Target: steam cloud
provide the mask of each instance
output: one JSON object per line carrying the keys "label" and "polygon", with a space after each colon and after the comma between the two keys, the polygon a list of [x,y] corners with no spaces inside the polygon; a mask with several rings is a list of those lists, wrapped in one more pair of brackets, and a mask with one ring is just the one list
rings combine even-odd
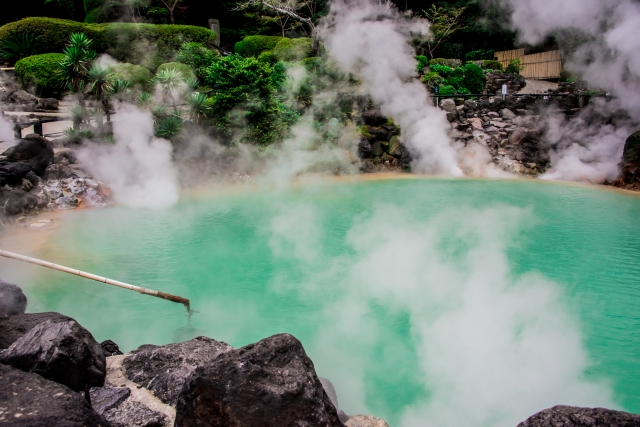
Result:
{"label": "steam cloud", "polygon": [[[514,426],[539,410],[558,404],[615,407],[609,385],[584,378],[589,364],[578,324],[562,302],[562,292],[558,285],[535,273],[517,275],[511,272],[507,252],[520,230],[534,219],[529,210],[506,206],[441,212],[429,220],[414,220],[406,209],[389,205],[377,205],[370,216],[358,220],[346,236],[353,255],[346,258],[332,259],[322,251],[322,215],[309,206],[300,206],[282,210],[270,223],[272,251],[277,256],[297,260],[305,275],[288,288],[286,280],[276,279],[273,284],[281,291],[298,292],[310,300],[317,298],[330,299],[316,344],[310,348],[318,371],[332,380],[337,388],[342,409],[349,413],[379,413],[381,405],[368,403],[367,384],[369,376],[383,377],[403,375],[406,358],[418,357],[418,371],[407,374],[423,383],[424,394],[403,411],[398,424],[403,427]],[[397,339],[387,323],[372,313],[372,306],[408,315],[411,340],[410,349]],[[385,353],[385,365],[395,367],[384,374],[378,371],[383,367],[372,365],[369,356],[381,350]],[[319,265],[332,265],[333,269],[318,274]]]}
{"label": "steam cloud", "polygon": [[[552,168],[545,178],[556,179],[583,180],[599,182],[616,178],[626,136],[639,129],[640,101],[640,41],[636,34],[640,24],[640,4],[631,0],[568,0],[551,3],[544,0],[488,0],[502,6],[510,15],[512,28],[517,30],[521,41],[532,44],[540,43],[547,36],[553,34],[562,46],[581,41],[578,47],[567,59],[566,67],[584,78],[591,85],[611,93],[616,99],[610,103],[595,103],[578,117],[566,123],[558,120],[552,121],[549,141],[553,147],[551,151]],[[632,119],[616,116],[615,111],[620,108],[628,111]],[[614,116],[612,121],[605,119]]]}
{"label": "steam cloud", "polygon": [[169,141],[154,138],[152,113],[142,111],[132,105],[124,104],[117,106],[113,122],[115,141],[114,145],[91,144],[79,150],[78,157],[93,175],[104,182],[113,189],[116,202],[135,208],[166,208],[177,202],[179,196],[178,189],[177,171],[172,161],[172,146]]}
{"label": "steam cloud", "polygon": [[7,120],[4,116],[0,114],[0,142],[9,142],[14,140],[14,135],[13,126],[11,122]]}
{"label": "steam cloud", "polygon": [[404,141],[416,159],[413,166],[416,171],[461,176],[462,172],[457,163],[455,150],[451,147],[447,131],[449,125],[444,112],[432,105],[425,86],[417,80],[414,53],[407,42],[409,33],[427,33],[429,24],[424,20],[412,20],[401,15],[393,5],[382,2],[375,4],[369,0],[344,1],[338,0],[332,2],[330,12],[319,31],[319,35],[323,39],[331,57],[347,71],[355,74],[361,79],[365,90],[380,107],[383,114],[391,117],[402,127]]}

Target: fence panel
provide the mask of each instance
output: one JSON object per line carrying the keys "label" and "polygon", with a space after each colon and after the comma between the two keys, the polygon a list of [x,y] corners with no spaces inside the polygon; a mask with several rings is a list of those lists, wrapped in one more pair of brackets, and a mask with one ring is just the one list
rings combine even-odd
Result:
{"label": "fence panel", "polygon": [[517,49],[508,51],[495,52],[495,59],[502,63],[504,69],[508,65],[510,60],[515,59],[520,59],[523,67],[521,73],[525,78],[532,79],[546,79],[559,78],[562,70],[563,61],[562,54],[560,50],[551,51],[528,55],[524,55],[524,49]]}

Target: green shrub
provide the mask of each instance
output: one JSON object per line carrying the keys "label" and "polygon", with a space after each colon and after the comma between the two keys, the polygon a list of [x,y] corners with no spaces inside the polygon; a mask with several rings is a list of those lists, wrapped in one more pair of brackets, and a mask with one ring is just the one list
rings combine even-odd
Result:
{"label": "green shrub", "polygon": [[510,73],[519,74],[524,68],[521,64],[521,60],[519,59],[511,59],[505,70],[506,73]]}
{"label": "green shrub", "polygon": [[203,70],[216,60],[220,55],[217,50],[209,49],[200,43],[194,42],[187,42],[181,46],[175,61],[188,65],[195,70],[198,77],[203,78]]}
{"label": "green shrub", "polygon": [[454,87],[449,85],[444,85],[439,87],[439,94],[442,95],[455,95],[456,93],[456,91]]}
{"label": "green shrub", "polygon": [[500,72],[502,72],[502,63],[498,61],[494,60],[487,60],[483,61],[483,68],[488,70],[492,70]]}
{"label": "green shrub", "polygon": [[432,89],[441,85],[444,81],[444,80],[437,72],[433,71],[432,71],[422,76],[422,81],[428,88]]}
{"label": "green shrub", "polygon": [[447,66],[436,64],[431,64],[429,67],[430,71],[439,74],[441,77],[446,78],[453,74],[454,70],[453,68]]}
{"label": "green shrub", "polygon": [[296,62],[311,56],[313,51],[313,40],[310,38],[297,38],[293,39],[285,38],[278,42],[278,43],[273,49],[273,54],[279,61]]}
{"label": "green shrub", "polygon": [[44,52],[62,52],[72,33],[84,33],[94,41],[94,48],[100,53],[108,53],[120,62],[136,63],[150,69],[156,69],[160,64],[174,60],[175,51],[179,50],[183,43],[188,42],[200,43],[204,46],[211,46],[215,40],[215,34],[208,29],[203,27],[179,25],[161,25],[124,23],[90,24],[61,19],[45,18],[28,18],[0,27],[0,43],[15,33],[30,32],[38,37]]}
{"label": "green shrub", "polygon": [[15,65],[15,74],[23,90],[35,86],[35,92],[38,96],[45,97],[52,97],[60,94],[62,90],[63,80],[60,72],[60,64],[66,56],[58,53],[50,53],[48,54],[35,55],[19,60]]}
{"label": "green shrub", "polygon": [[234,47],[234,52],[244,57],[256,57],[264,51],[273,49],[283,38],[279,36],[268,36],[257,35],[245,37],[242,41],[236,43]]}
{"label": "green shrub", "polygon": [[113,74],[113,80],[121,79],[130,82],[133,86],[138,86],[143,89],[148,89],[151,85],[151,80],[153,76],[151,72],[145,68],[134,64],[126,63],[120,63],[111,67]]}
{"label": "green shrub", "polygon": [[464,76],[462,86],[469,90],[473,94],[480,94],[484,89],[484,73],[481,67],[473,63],[467,63],[464,67]]}
{"label": "green shrub", "polygon": [[427,57],[425,56],[415,56],[415,59],[418,61],[417,66],[417,71],[421,74],[423,74],[425,69],[429,65],[429,61]]}
{"label": "green shrub", "polygon": [[435,58],[429,61],[429,65],[446,65],[448,62],[448,60],[444,58]]}
{"label": "green shrub", "polygon": [[168,62],[170,63],[165,63],[159,66],[157,70],[158,73],[166,69],[174,69],[178,71],[183,75],[183,79],[187,79],[195,77],[193,70],[190,66],[179,62]]}
{"label": "green shrub", "polygon": [[274,65],[278,62],[278,58],[273,54],[273,50],[265,50],[267,51],[263,51],[258,57],[258,61],[265,62]]}

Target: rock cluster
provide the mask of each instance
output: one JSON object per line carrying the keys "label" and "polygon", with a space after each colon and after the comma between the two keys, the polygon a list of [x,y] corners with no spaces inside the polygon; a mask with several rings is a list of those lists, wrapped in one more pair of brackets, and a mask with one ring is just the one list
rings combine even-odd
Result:
{"label": "rock cluster", "polygon": [[447,118],[452,128],[452,136],[458,143],[466,145],[476,143],[486,147],[496,165],[507,172],[514,173],[535,175],[543,171],[549,161],[547,148],[541,141],[541,136],[544,130],[545,120],[536,107],[536,100],[532,97],[525,96],[521,97],[507,96],[504,101],[498,97],[491,99],[483,97],[478,100],[466,100],[463,105],[458,105],[451,99],[441,100],[440,107],[447,112]]}
{"label": "rock cluster", "polygon": [[72,149],[60,149],[54,150],[50,142],[38,135],[30,134],[0,155],[0,208],[5,216],[13,216],[30,213],[38,210],[55,209],[73,209],[83,202],[91,206],[105,206],[108,200],[98,182],[89,178],[83,178],[78,175],[79,171],[74,170],[69,166],[78,162]]}
{"label": "rock cluster", "polygon": [[525,78],[519,74],[513,73],[504,73],[492,72],[485,74],[485,86],[484,93],[489,94],[501,94],[503,85],[507,85],[508,94],[514,94],[518,92],[526,86]]}
{"label": "rock cluster", "polygon": [[362,119],[364,124],[361,128],[362,135],[358,147],[358,154],[363,161],[362,168],[363,172],[371,172],[379,170],[380,168],[400,170],[407,167],[411,161],[411,157],[408,151],[401,141],[399,128],[380,113],[380,111],[374,109],[365,111],[362,115]]}
{"label": "rock cluster", "polygon": [[15,86],[12,86],[6,90],[0,93],[0,100],[3,104],[3,109],[7,111],[16,111],[39,112],[56,111],[59,106],[59,101],[54,98],[40,98],[25,91],[19,89]]}
{"label": "rock cluster", "polygon": [[624,412],[601,408],[586,408],[558,405],[540,412],[530,417],[526,420],[518,425],[518,427],[554,427],[558,426],[567,427],[635,427],[640,426],[640,415],[637,415]]}

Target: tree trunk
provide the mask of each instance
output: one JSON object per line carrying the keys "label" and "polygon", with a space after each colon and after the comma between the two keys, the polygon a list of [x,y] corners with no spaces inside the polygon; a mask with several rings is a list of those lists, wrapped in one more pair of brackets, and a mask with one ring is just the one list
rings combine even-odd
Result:
{"label": "tree trunk", "polygon": [[174,16],[174,12],[173,8],[170,8],[169,11],[170,20],[170,24],[175,24]]}

